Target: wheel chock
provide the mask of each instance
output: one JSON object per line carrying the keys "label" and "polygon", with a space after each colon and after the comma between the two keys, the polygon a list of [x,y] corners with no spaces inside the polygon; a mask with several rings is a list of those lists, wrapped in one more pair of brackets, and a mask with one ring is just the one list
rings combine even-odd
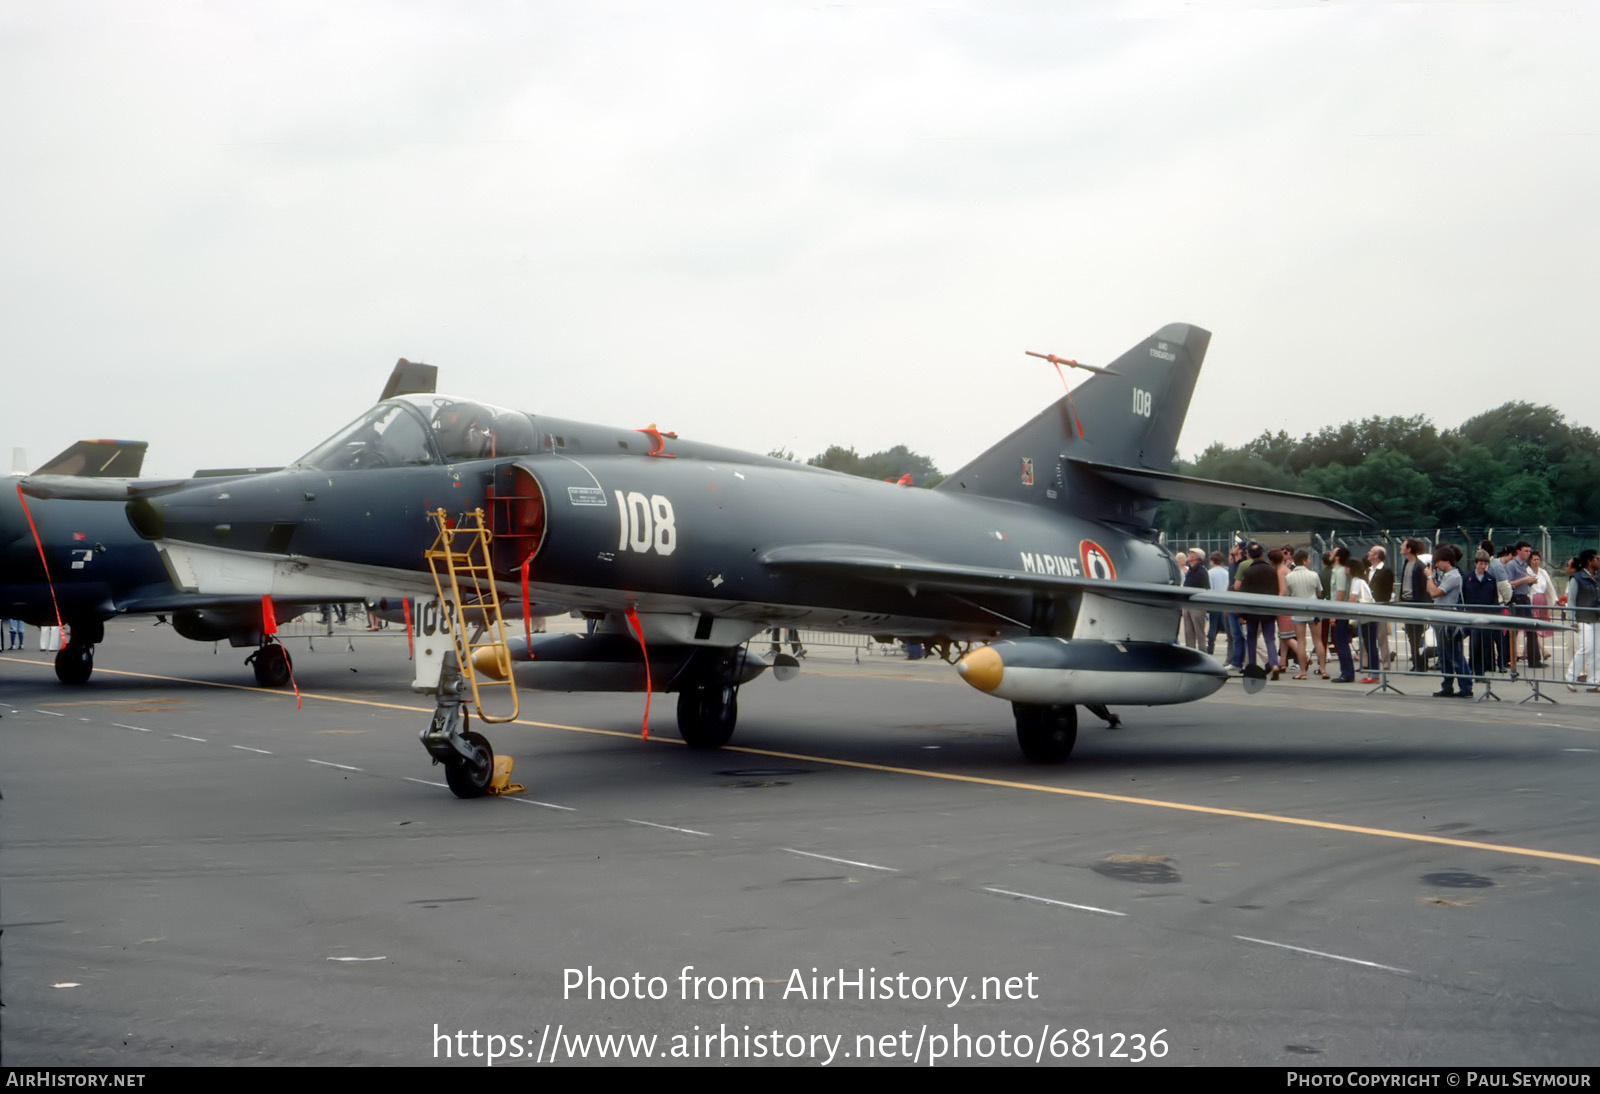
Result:
{"label": "wheel chock", "polygon": [[511,756],[496,755],[494,759],[494,770],[489,784],[484,793],[490,795],[500,795],[520,793],[526,789],[523,785],[509,782],[514,760]]}

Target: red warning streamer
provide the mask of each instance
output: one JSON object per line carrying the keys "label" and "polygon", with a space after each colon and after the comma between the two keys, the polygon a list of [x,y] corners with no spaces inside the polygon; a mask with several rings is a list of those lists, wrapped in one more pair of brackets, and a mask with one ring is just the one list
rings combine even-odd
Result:
{"label": "red warning streamer", "polygon": [[55,616],[57,629],[63,626],[60,615],[58,605],[49,573],[46,557],[30,511],[19,483],[17,487],[17,493],[30,530],[33,536],[41,561],[52,600],[52,604]]}
{"label": "red warning streamer", "polygon": [[525,626],[525,636],[530,660],[532,657],[531,626],[531,606],[529,596],[529,580],[532,555],[530,552],[520,568],[521,593]]}
{"label": "red warning streamer", "polygon": [[1074,360],[1062,359],[1052,355],[1045,356],[1055,367],[1066,391],[1067,401],[1072,415],[1078,438],[1083,438],[1083,430],[1072,399],[1071,389],[1068,385],[1061,367],[1063,363],[1074,367],[1079,363]]}
{"label": "red warning streamer", "polygon": [[648,740],[648,719],[651,695],[651,680],[648,654],[637,614],[634,608],[630,606],[626,612],[626,619],[630,629],[639,643],[645,660],[646,678],[645,707],[642,734],[643,739]]}
{"label": "red warning streamer", "polygon": [[404,597],[402,601],[402,612],[407,635],[408,647],[408,660],[414,660],[413,618],[411,608],[411,597]]}
{"label": "red warning streamer", "polygon": [[[278,631],[273,607],[270,596],[263,594],[262,599],[262,627],[264,636],[275,636]],[[292,661],[284,650],[284,658],[289,671],[290,681],[295,693],[297,701],[297,710],[302,709],[302,700],[292,673]]]}

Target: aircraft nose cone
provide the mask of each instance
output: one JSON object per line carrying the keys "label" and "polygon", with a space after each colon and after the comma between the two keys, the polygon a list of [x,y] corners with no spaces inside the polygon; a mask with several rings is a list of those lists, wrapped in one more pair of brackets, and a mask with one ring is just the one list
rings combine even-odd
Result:
{"label": "aircraft nose cone", "polygon": [[957,663],[957,671],[966,682],[981,691],[988,693],[998,687],[1002,679],[1004,666],[1000,655],[990,647],[983,647],[968,654]]}

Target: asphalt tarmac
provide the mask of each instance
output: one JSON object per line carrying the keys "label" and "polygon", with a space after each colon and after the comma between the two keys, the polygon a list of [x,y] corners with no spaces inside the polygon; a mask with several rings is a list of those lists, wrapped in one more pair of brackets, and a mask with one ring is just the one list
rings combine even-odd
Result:
{"label": "asphalt tarmac", "polygon": [[519,722],[482,728],[527,790],[511,797],[457,801],[416,739],[432,708],[410,689],[402,634],[291,640],[300,695],[257,689],[239,651],[188,642],[143,621],[110,632],[87,687],[63,688],[40,652],[0,654],[0,1061],[8,1065],[380,1064],[531,1065],[554,1063],[1188,1065],[1595,1065],[1600,1059],[1600,696],[1560,694],[1561,704],[1469,704],[1284,680],[1249,698],[1234,683],[1200,704],[1120,710],[1125,728],[1111,731],[1084,713],[1074,758],[1055,768],[1029,765],[1015,747],[1008,706],[969,689],[943,664],[813,651],[799,680],[748,684],[731,748],[693,753],[676,739],[673,696],[653,697],[650,740],[640,740],[643,696],[522,693]]}

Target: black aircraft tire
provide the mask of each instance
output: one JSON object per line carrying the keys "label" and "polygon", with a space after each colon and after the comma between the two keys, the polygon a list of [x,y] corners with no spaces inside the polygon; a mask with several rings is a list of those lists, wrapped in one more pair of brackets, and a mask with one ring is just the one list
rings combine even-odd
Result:
{"label": "black aircraft tire", "polygon": [[288,651],[280,645],[273,644],[262,647],[251,660],[256,680],[261,686],[279,688],[286,686],[290,682],[292,664]]}
{"label": "black aircraft tire", "polygon": [[689,747],[695,749],[715,749],[727,744],[733,733],[737,718],[737,693],[731,685],[686,686],[680,693],[678,701],[678,725],[680,736]]}
{"label": "black aircraft tire", "polygon": [[1013,703],[1018,741],[1025,758],[1035,763],[1059,763],[1066,760],[1074,747],[1077,729],[1076,707],[1071,705],[1046,706]]}
{"label": "black aircraft tire", "polygon": [[88,682],[93,670],[93,645],[72,642],[66,645],[57,653],[54,663],[55,672],[61,684],[80,685]]}
{"label": "black aircraft tire", "polygon": [[468,799],[483,796],[490,785],[494,768],[494,753],[488,740],[482,735],[473,731],[467,731],[461,735],[474,749],[478,757],[476,761],[457,760],[445,764],[446,782],[457,798]]}

